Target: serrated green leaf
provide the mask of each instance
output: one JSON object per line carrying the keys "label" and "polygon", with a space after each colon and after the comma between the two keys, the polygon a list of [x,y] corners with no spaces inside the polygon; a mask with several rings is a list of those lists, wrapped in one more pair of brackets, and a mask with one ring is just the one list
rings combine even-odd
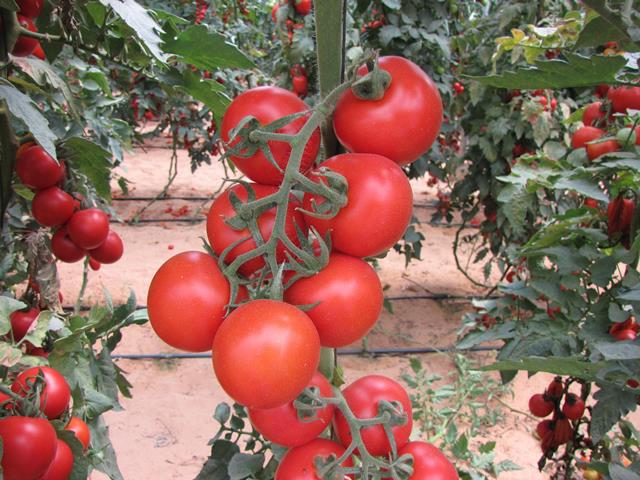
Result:
{"label": "serrated green leaf", "polygon": [[593,395],[597,402],[592,411],[591,434],[592,440],[596,443],[600,442],[603,436],[607,434],[619,419],[636,409],[636,400],[637,396],[635,393],[606,385],[600,385],[600,389]]}
{"label": "serrated green leaf", "polygon": [[109,179],[112,166],[111,159],[111,153],[105,150],[98,145],[86,139],[77,137],[73,137],[64,141],[62,145],[64,153],[64,157],[72,163],[75,168],[88,177],[95,187],[98,194],[107,200],[111,200],[111,191]]}
{"label": "serrated green leaf", "polygon": [[595,345],[595,348],[603,355],[606,360],[631,360],[640,359],[640,345],[624,342],[625,343],[617,342],[611,342],[607,343],[600,343]]}
{"label": "serrated green leaf", "polygon": [[216,118],[222,118],[226,109],[230,102],[230,100],[224,91],[224,87],[214,80],[206,79],[202,79],[193,72],[187,69],[183,74],[183,84],[175,87],[185,92],[206,105],[212,111]]}
{"label": "serrated green leaf", "polygon": [[531,357],[518,360],[503,360],[491,365],[480,368],[483,371],[492,371],[499,370],[512,371],[545,372],[565,376],[575,376],[582,379],[589,380],[594,380],[598,372],[608,365],[603,362],[586,362],[582,358],[574,357]]}
{"label": "serrated green leaf", "polygon": [[580,48],[597,47],[605,44],[608,42],[621,40],[626,37],[625,33],[619,30],[618,28],[602,17],[596,16],[584,26],[580,34],[576,43],[576,48]]}
{"label": "serrated green leaf", "polygon": [[232,457],[228,467],[228,472],[231,480],[241,480],[251,476],[261,470],[265,458],[263,454],[256,454],[252,455],[243,453],[238,453]]}

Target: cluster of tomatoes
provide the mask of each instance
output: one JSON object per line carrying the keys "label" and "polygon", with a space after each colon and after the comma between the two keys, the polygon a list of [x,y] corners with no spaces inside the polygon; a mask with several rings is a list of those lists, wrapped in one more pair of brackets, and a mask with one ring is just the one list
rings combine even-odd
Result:
{"label": "cluster of tomatoes", "polygon": [[293,9],[289,8],[288,11],[295,13],[288,15],[293,18],[288,18],[285,20],[285,24],[287,32],[287,36],[289,43],[293,43],[294,30],[303,28],[305,23],[295,22],[295,16],[297,15],[303,17],[309,14],[312,9],[312,0],[290,0],[287,2],[277,3],[272,7],[271,15],[273,22],[277,24],[279,9],[284,5],[293,5]]}
{"label": "cluster of tomatoes", "polygon": [[71,397],[71,390],[64,377],[56,370],[50,367],[42,366],[27,369],[18,374],[11,386],[12,395],[0,391],[0,439],[2,439],[2,459],[0,463],[4,480],[68,480],[73,469],[74,457],[72,450],[67,442],[58,437],[57,430],[65,430],[73,432],[82,446],[85,453],[90,446],[90,428],[81,418],[69,416],[69,408]]}
{"label": "cluster of tomatoes", "polygon": [[57,228],[51,239],[51,251],[61,261],[71,263],[79,261],[88,255],[94,269],[99,268],[100,264],[109,264],[118,261],[123,253],[123,242],[117,233],[110,229],[108,215],[98,208],[81,209],[81,202],[58,186],[63,184],[66,176],[66,168],[64,162],[58,162],[41,147],[32,142],[27,142],[21,146],[17,152],[15,170],[22,184],[36,191],[31,204],[32,215],[41,226]]}
{"label": "cluster of tomatoes", "polygon": [[365,22],[363,26],[362,24],[361,31],[363,33],[367,31],[375,30],[387,24],[387,21],[384,13],[375,8],[371,10],[371,19],[369,22]]}
{"label": "cluster of tomatoes", "polygon": [[207,1],[205,0],[196,0],[196,14],[194,22],[197,25],[201,23],[204,19],[206,15],[209,5]]}
{"label": "cluster of tomatoes", "polygon": [[[43,6],[44,0],[15,0],[19,8],[17,18],[21,27],[33,32],[37,31],[34,21],[41,13]],[[25,57],[30,55],[34,55],[42,60],[46,58],[39,40],[25,35],[20,35],[17,40],[11,52],[14,56]]]}
{"label": "cluster of tomatoes", "polygon": [[[328,173],[340,174],[347,182],[346,205],[331,219],[317,216],[326,198],[310,191],[290,196],[284,215],[284,239],[278,243],[274,254],[279,265],[296,262],[291,246],[312,245],[320,239],[330,239],[331,252],[326,266],[316,273],[290,283],[294,270],[284,271],[282,299],[248,299],[271,274],[266,272],[264,256],[245,257],[237,271],[245,280],[233,299],[231,285],[214,257],[200,252],[183,252],[164,262],[151,281],[147,302],[150,322],[157,335],[171,346],[190,351],[212,351],[213,368],[220,385],[235,401],[249,408],[258,428],[279,442],[301,437],[311,426],[295,421],[290,428],[276,420],[285,412],[295,420],[292,403],[309,384],[315,382],[331,396],[328,382],[317,373],[321,347],[341,348],[363,338],[375,324],[382,308],[383,292],[377,273],[363,258],[383,254],[403,236],[412,216],[412,188],[400,165],[410,163],[426,152],[434,142],[442,121],[442,103],[436,87],[429,77],[414,64],[400,57],[382,57],[377,64],[393,78],[382,99],[374,101],[356,97],[350,88],[338,99],[332,119],[336,136],[350,153],[335,155],[314,169],[320,146],[320,131],[316,128],[306,142],[298,171],[311,181],[328,183]],[[261,200],[279,191],[292,151],[291,143],[275,139],[267,141],[270,159],[260,147],[244,155],[238,146],[247,144],[235,127],[249,116],[264,126],[290,115],[304,114],[277,129],[276,133],[295,136],[308,122],[308,106],[294,94],[278,87],[259,87],[244,92],[233,100],[222,119],[221,136],[230,151],[230,159],[251,182],[236,183],[214,200],[207,218],[207,235],[213,251],[227,265],[270,240],[278,217],[278,204],[266,204],[249,219],[237,214],[240,204]],[[344,389],[345,398],[362,388],[370,405],[362,409],[350,404],[359,418],[376,417],[379,400],[395,401],[399,386],[393,380],[367,376]],[[317,456],[342,447],[327,440],[315,439],[330,422],[331,413],[323,415],[303,444],[288,452],[276,478],[291,478],[287,465]],[[336,413],[335,426],[343,445],[350,442],[344,420]],[[396,442],[400,448],[407,442],[412,423],[399,427],[404,436]],[[400,396],[406,413],[412,410],[405,391]],[[420,122],[398,124],[398,117],[421,118]],[[384,438],[384,428],[371,428],[372,435]],[[427,448],[407,443],[407,450]],[[374,456],[387,453],[372,446]],[[261,424],[276,421],[271,430]],[[254,224],[253,236],[247,225]],[[228,314],[228,305],[237,307]],[[454,472],[445,478],[457,478]],[[368,73],[364,66],[359,75]]]}
{"label": "cluster of tomatoes", "polygon": [[552,415],[551,419],[542,420],[536,427],[536,431],[540,439],[542,449],[545,453],[553,450],[573,440],[576,426],[571,422],[576,422],[581,419],[585,411],[585,401],[577,395],[567,391],[567,387],[560,377],[555,377],[543,394],[534,394],[529,400],[529,411],[537,417],[542,418]]}

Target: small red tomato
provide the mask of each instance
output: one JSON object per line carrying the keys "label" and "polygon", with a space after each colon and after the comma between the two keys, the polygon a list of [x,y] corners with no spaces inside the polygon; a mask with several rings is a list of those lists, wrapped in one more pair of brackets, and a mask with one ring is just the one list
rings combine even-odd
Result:
{"label": "small red tomato", "polygon": [[583,112],[583,116],[582,120],[585,126],[594,126],[605,122],[607,116],[605,111],[602,110],[602,102],[595,102],[588,105]]}
{"label": "small red tomato", "polygon": [[631,225],[635,208],[633,200],[619,196],[614,199],[612,199],[607,208],[607,216],[608,232],[609,236],[613,236],[617,234],[626,234],[630,233]]}
{"label": "small red tomato", "polygon": [[75,244],[82,248],[89,250],[98,248],[107,238],[109,231],[109,219],[105,212],[96,208],[89,208],[74,213],[67,225],[68,234]]}
{"label": "small red tomato", "polygon": [[74,459],[73,454],[69,446],[63,440],[57,439],[57,447],[54,459],[49,466],[45,474],[38,480],[67,480],[69,479],[73,469]]}
{"label": "small red tomato", "polygon": [[294,7],[297,13],[301,15],[301,16],[305,16],[309,14],[311,12],[312,6],[312,0],[294,0]]}
{"label": "small red tomato", "polygon": [[614,112],[624,113],[629,109],[640,110],[640,87],[634,87],[620,86],[622,87],[613,88],[608,91],[608,97],[611,101]]}
{"label": "small red tomato", "polygon": [[87,424],[81,419],[77,417],[71,417],[65,429],[66,430],[74,432],[75,435],[82,445],[85,452],[88,448],[90,443],[90,430]]}
{"label": "small red tomato", "polygon": [[538,103],[544,107],[546,107],[548,104],[548,98],[543,96],[538,98]]}
{"label": "small red tomato", "polygon": [[550,399],[554,400],[562,398],[564,391],[564,384],[560,377],[556,377],[549,385],[546,391],[547,395]]}
{"label": "small red tomato", "polygon": [[40,405],[42,411],[50,420],[60,417],[68,407],[71,397],[71,393],[69,385],[63,375],[53,368],[45,366],[29,368],[18,375],[11,387],[12,391],[24,397],[29,394],[37,376],[42,373],[44,380],[44,386],[41,392]]}
{"label": "small red tomato", "polygon": [[90,257],[89,260],[89,266],[93,271],[97,271],[100,270],[101,266],[101,263],[97,261]]}
{"label": "small red tomato", "polygon": [[[28,37],[24,35],[20,35],[15,44],[11,53],[15,56],[24,57],[32,54],[40,42],[34,38]],[[21,26],[33,32],[37,32],[37,28],[32,20],[22,15],[18,14],[18,21]]]}
{"label": "small red tomato", "polygon": [[10,316],[10,323],[14,341],[17,342],[21,341],[27,334],[31,326],[35,322],[40,312],[40,308],[35,307],[25,311],[15,311]]}
{"label": "small red tomato", "polygon": [[540,422],[539,422],[537,426],[536,427],[536,432],[539,438],[543,439],[552,432],[552,421],[550,420],[544,420]]}
{"label": "small red tomato", "polygon": [[75,205],[73,197],[58,187],[54,186],[38,191],[34,196],[32,202],[32,215],[40,225],[52,227],[62,225],[70,219],[74,212]]}
{"label": "small red tomato", "polygon": [[15,167],[17,175],[22,183],[27,186],[34,189],[43,189],[54,186],[64,178],[64,168],[40,146],[36,145],[32,145],[19,153],[16,157],[16,163]]}
{"label": "small red tomato", "polygon": [[456,468],[438,448],[433,445],[426,442],[418,441],[414,441],[406,444],[398,450],[398,456],[409,454],[413,457],[413,473],[407,480],[459,480]]}
{"label": "small red tomato", "polygon": [[585,408],[585,404],[583,399],[572,393],[568,393],[565,398],[565,402],[562,407],[562,412],[568,419],[573,420],[577,420],[581,418],[584,412]]}
{"label": "small red tomato", "polygon": [[535,394],[529,398],[529,409],[532,414],[538,417],[542,418],[547,416],[553,412],[554,408],[554,402],[545,398],[544,394]]}
{"label": "small red tomato", "polygon": [[598,128],[590,126],[586,126],[581,128],[580,128],[573,134],[571,144],[572,144],[572,148],[576,149],[585,147],[587,143],[598,139],[606,133],[604,131]]}
{"label": "small red tomato", "polygon": [[637,337],[637,333],[634,330],[630,329],[625,329],[614,333],[612,335],[616,340],[621,341],[635,341]]}
{"label": "small red tomato", "polygon": [[306,97],[308,93],[308,81],[307,77],[302,75],[292,77],[292,84],[294,92],[300,97]]}
{"label": "small red tomato", "polygon": [[[320,458],[325,460],[332,455],[338,459],[346,450],[339,444],[328,439],[318,438],[304,445],[293,448],[288,451],[281,460],[276,471],[274,480],[321,480],[316,469],[316,459]],[[342,465],[346,467],[354,466],[350,457]]]}
{"label": "small red tomato", "polygon": [[88,251],[77,246],[69,236],[66,228],[63,227],[56,232],[52,237],[51,242],[51,249],[53,254],[60,260],[67,263],[74,263],[84,258]]}
{"label": "small red tomato", "polygon": [[590,198],[586,198],[583,203],[585,207],[592,209],[598,209],[598,201],[594,199]]}
{"label": "small red tomato", "polygon": [[620,147],[619,143],[615,140],[611,139],[600,142],[594,143],[590,143],[586,144],[587,154],[589,159],[593,160],[603,155],[610,153],[619,151]]}
{"label": "small red tomato", "polygon": [[98,247],[89,251],[89,253],[92,259],[103,264],[111,264],[117,262],[122,257],[124,249],[123,241],[117,233],[112,230],[110,230],[104,242]]}

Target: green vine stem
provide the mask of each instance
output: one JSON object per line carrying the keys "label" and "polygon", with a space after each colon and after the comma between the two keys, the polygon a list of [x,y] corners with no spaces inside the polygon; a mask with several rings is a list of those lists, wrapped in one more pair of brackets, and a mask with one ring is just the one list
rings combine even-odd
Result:
{"label": "green vine stem", "polygon": [[15,162],[15,158],[18,147],[18,142],[14,134],[11,122],[11,115],[5,100],[0,100],[0,229],[4,224],[4,213],[12,195],[11,180]]}
{"label": "green vine stem", "polygon": [[83,267],[83,271],[81,288],[76,301],[74,308],[74,314],[77,315],[79,314],[81,309],[84,297],[85,292],[88,284],[89,262],[89,256],[87,256],[84,261]]}

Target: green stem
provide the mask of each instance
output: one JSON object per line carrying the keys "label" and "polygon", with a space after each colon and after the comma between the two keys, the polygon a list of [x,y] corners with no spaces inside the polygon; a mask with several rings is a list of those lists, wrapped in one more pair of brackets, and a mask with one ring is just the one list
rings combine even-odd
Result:
{"label": "green stem", "polygon": [[76,301],[74,308],[74,314],[77,315],[79,314],[82,306],[84,296],[88,283],[89,258],[88,255],[85,259],[83,267],[83,272],[81,288]]}
{"label": "green stem", "polygon": [[10,200],[12,193],[11,180],[14,168],[15,157],[18,147],[18,142],[14,134],[11,122],[11,116],[5,100],[0,100],[0,197],[0,230],[4,224],[4,214]]}
{"label": "green stem", "polygon": [[40,40],[43,40],[47,42],[58,41],[62,40],[62,37],[58,35],[53,35],[46,33],[35,32],[27,29],[21,26],[20,26],[18,30],[20,36],[23,36],[33,38]]}

